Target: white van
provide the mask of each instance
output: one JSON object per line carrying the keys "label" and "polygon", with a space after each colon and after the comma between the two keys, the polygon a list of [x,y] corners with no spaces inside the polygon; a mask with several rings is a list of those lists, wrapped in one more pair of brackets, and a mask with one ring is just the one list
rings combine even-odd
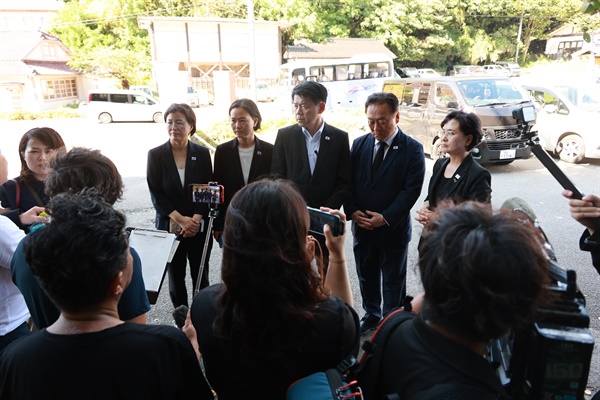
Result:
{"label": "white van", "polygon": [[153,121],[157,123],[163,122],[163,108],[159,102],[154,98],[141,91],[135,90],[105,89],[94,89],[89,91],[88,96],[87,110],[89,118],[96,119],[102,123],[109,123],[115,121]]}

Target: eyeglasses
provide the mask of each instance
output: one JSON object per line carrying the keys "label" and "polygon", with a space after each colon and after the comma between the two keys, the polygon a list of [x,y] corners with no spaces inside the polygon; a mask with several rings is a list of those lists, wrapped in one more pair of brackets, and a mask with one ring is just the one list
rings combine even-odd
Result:
{"label": "eyeglasses", "polygon": [[447,137],[446,138],[450,139],[458,133],[459,132],[457,132],[450,130],[448,131],[442,131],[441,138]]}

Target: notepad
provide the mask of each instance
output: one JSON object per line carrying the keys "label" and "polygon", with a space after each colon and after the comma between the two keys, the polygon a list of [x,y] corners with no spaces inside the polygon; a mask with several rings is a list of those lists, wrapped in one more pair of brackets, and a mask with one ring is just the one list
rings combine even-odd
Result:
{"label": "notepad", "polygon": [[148,297],[150,304],[156,304],[157,299],[165,276],[167,263],[171,261],[179,243],[176,239],[176,235],[166,231],[146,229],[128,228],[131,231],[130,236],[130,246],[136,250],[140,257],[142,268],[142,273]]}

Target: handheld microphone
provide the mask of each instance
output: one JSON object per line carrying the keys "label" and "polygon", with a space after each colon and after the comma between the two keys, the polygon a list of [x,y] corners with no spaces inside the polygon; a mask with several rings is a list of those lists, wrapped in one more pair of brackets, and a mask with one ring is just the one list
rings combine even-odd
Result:
{"label": "handheld microphone", "polygon": [[185,324],[185,323],[189,309],[186,305],[181,305],[174,309],[172,313],[175,323],[179,329],[183,329],[182,328]]}

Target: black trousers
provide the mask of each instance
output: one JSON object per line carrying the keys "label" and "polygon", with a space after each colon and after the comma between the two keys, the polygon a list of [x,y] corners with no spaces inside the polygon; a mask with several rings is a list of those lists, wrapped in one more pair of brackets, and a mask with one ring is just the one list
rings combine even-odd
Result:
{"label": "black trousers", "polygon": [[[167,266],[169,281],[169,292],[172,303],[175,308],[181,305],[189,306],[188,297],[185,280],[187,261],[189,261],[193,288],[195,287],[198,277],[199,269],[206,238],[206,233],[199,233],[194,237],[178,239],[180,242],[171,262]],[[209,266],[210,254],[213,242],[212,236],[209,232],[209,242],[201,280],[200,289],[209,286]],[[192,296],[194,290],[192,288]]]}

